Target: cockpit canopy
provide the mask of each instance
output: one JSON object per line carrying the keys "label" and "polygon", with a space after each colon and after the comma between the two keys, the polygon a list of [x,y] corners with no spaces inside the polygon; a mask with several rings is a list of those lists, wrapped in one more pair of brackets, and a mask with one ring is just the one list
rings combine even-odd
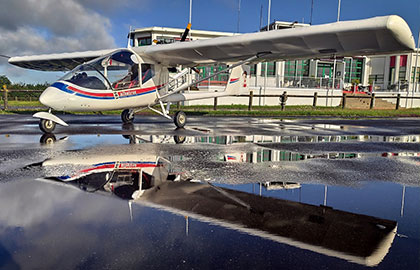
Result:
{"label": "cockpit canopy", "polygon": [[151,79],[154,75],[154,69],[152,64],[143,64],[139,65],[139,60],[134,53],[126,49],[122,49],[114,52],[108,55],[97,58],[78,66],[73,70],[60,79],[85,88],[101,90],[111,89],[116,90],[132,88],[138,87]]}

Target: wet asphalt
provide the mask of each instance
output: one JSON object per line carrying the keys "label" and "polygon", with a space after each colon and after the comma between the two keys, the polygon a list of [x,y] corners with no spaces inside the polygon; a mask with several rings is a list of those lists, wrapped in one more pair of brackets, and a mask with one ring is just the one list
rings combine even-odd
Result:
{"label": "wet asphalt", "polygon": [[[286,119],[247,117],[189,117],[187,127],[177,130],[171,121],[158,116],[137,116],[133,124],[123,126],[119,116],[89,115],[61,115],[70,127],[58,127],[53,134],[43,134],[38,127],[38,120],[28,115],[0,115],[0,202],[3,206],[0,216],[0,269],[46,269],[50,268],[73,269],[171,268],[184,269],[279,269],[365,269],[369,262],[346,258],[313,248],[303,248],[299,245],[270,240],[220,226],[220,222],[208,222],[187,214],[180,215],[143,205],[128,207],[127,202],[108,196],[99,195],[80,186],[71,188],[62,183],[51,183],[51,177],[72,176],[79,168],[71,165],[72,161],[94,160],[85,166],[133,157],[154,161],[162,158],[170,163],[171,171],[183,179],[196,180],[258,196],[298,203],[306,207],[310,204],[321,213],[331,209],[388,220],[399,226],[388,247],[381,247],[382,257],[374,267],[378,269],[418,269],[420,262],[420,125],[419,118],[377,119],[294,118]],[[353,246],[353,241],[340,243],[345,250]],[[57,163],[53,166],[43,166],[44,162]],[[332,240],[336,239],[335,232],[330,231]],[[311,230],[306,230],[311,240]],[[233,201],[223,198],[224,203]],[[281,188],[285,184],[291,189]]]}

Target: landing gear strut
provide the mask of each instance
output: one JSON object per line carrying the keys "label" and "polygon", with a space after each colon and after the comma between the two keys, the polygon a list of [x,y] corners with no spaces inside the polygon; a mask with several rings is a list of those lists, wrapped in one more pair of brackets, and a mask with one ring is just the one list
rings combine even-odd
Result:
{"label": "landing gear strut", "polygon": [[121,114],[121,118],[123,122],[123,123],[127,124],[128,123],[132,123],[134,118],[134,114],[131,110],[127,109],[125,109]]}
{"label": "landing gear strut", "polygon": [[174,116],[174,122],[177,127],[180,128],[184,127],[187,121],[187,117],[185,113],[182,111],[177,111]]}
{"label": "landing gear strut", "polygon": [[39,126],[42,132],[43,131],[45,133],[52,133],[54,130],[56,126],[56,123],[50,120],[45,119],[41,119],[39,123]]}

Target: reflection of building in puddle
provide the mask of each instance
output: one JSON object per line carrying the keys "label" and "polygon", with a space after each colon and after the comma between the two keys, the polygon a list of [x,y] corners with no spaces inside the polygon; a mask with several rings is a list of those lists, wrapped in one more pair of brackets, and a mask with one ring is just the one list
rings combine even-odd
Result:
{"label": "reflection of building in puddle", "polygon": [[183,143],[184,144],[214,144],[229,145],[241,143],[291,143],[310,142],[314,143],[319,142],[400,142],[420,142],[420,136],[415,135],[405,136],[380,136],[358,135],[349,135],[311,136],[268,136],[260,135],[238,136],[231,136],[227,135],[221,136],[204,136],[164,135],[139,135],[134,134],[130,135],[123,135],[131,144],[152,143],[164,144],[168,143],[172,144],[176,143],[177,144]]}
{"label": "reflection of building in puddle", "polygon": [[392,157],[396,156],[401,157],[419,157],[420,155],[420,153],[414,152],[404,152],[396,153],[386,152],[381,154],[383,158],[384,157]]}
{"label": "reflection of building in puddle", "polygon": [[[75,157],[62,157],[45,161],[42,166],[52,168],[63,164],[61,163],[86,166],[64,176],[47,175],[52,182],[80,188],[85,191],[116,195],[121,198],[135,202],[182,216],[187,218],[187,226],[194,226],[188,223],[188,218],[193,218],[203,222],[214,224],[230,229],[303,249],[365,265],[372,266],[379,264],[388,252],[396,233],[397,223],[394,221],[337,210],[330,207],[312,205],[269,197],[265,197],[250,193],[215,186],[207,182],[203,183],[184,181],[169,172],[170,164],[166,159],[150,155],[100,155],[85,156],[81,153]],[[286,188],[298,187],[295,183],[272,183],[264,183],[268,189],[276,186]]]}
{"label": "reflection of building in puddle", "polygon": [[263,185],[266,189],[267,190],[282,190],[297,189],[301,188],[301,184],[300,183],[290,182],[278,182],[275,181],[271,182],[264,182]]}
{"label": "reflection of building in puddle", "polygon": [[256,163],[267,162],[290,161],[300,161],[312,159],[347,159],[358,158],[362,155],[354,153],[331,153],[311,154],[307,154],[297,153],[289,151],[285,151],[268,149],[261,149],[261,150],[248,153],[243,152],[237,153],[230,153],[220,157],[219,159],[228,162],[237,162]]}

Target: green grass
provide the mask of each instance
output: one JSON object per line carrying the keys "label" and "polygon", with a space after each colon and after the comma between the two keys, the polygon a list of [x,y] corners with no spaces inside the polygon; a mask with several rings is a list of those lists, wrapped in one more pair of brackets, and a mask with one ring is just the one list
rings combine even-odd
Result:
{"label": "green grass", "polygon": [[[215,112],[212,105],[196,105],[194,106],[181,106],[180,109],[190,115],[217,116],[258,116],[281,117],[307,116],[314,117],[320,116],[343,117],[351,118],[360,117],[420,117],[420,108],[394,110],[342,109],[338,107],[322,107],[312,108],[312,106],[287,106],[283,112],[280,106],[253,106],[252,111],[248,111],[248,105],[223,105],[217,106],[217,110]],[[8,106],[14,108],[11,110],[0,110],[0,114],[31,114],[40,111],[35,108],[44,106],[37,101],[10,101]],[[107,115],[119,115],[122,110],[116,110],[112,111],[105,111],[100,113]],[[156,114],[149,110],[145,110],[138,113],[144,115],[152,115]],[[70,114],[95,114],[94,112],[72,113]],[[176,104],[171,107],[171,112],[177,111]],[[160,109],[157,105],[155,109]]]}
{"label": "green grass", "polygon": [[43,105],[38,101],[20,101],[10,100],[12,101],[8,101],[8,106],[13,107],[42,107],[45,105]]}

